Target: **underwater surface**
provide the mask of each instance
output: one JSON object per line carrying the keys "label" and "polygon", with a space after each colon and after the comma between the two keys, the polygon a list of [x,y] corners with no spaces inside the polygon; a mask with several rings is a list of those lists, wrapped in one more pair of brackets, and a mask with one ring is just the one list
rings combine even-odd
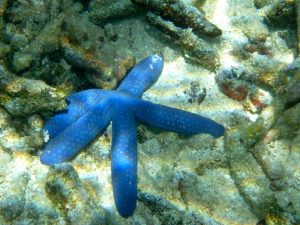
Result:
{"label": "underwater surface", "polygon": [[300,61],[299,55],[300,23],[300,0],[92,0],[86,1],[64,0],[0,0],[0,224],[24,225],[31,224],[104,224],[227,225],[300,225]]}

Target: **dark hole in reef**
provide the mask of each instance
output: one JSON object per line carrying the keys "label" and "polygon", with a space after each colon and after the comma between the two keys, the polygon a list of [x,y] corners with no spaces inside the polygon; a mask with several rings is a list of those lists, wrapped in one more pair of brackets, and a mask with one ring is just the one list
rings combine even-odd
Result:
{"label": "dark hole in reef", "polygon": [[83,69],[76,67],[72,67],[72,72],[74,72],[77,76],[79,79],[77,87],[77,91],[81,91],[89,89],[98,88],[98,87],[91,83],[86,79],[85,74],[87,71]]}
{"label": "dark hole in reef", "polygon": [[11,15],[11,9],[14,5],[14,1],[7,1],[7,6],[5,11],[4,9],[3,18],[5,22],[12,22],[11,17],[10,19]]}
{"label": "dark hole in reef", "polygon": [[266,225],[265,219],[261,219],[263,220],[258,221],[256,225]]}
{"label": "dark hole in reef", "polygon": [[300,103],[300,98],[298,98],[294,100],[287,103],[286,102],[285,109],[286,110],[293,107],[299,103]]}
{"label": "dark hole in reef", "polygon": [[84,11],[86,11],[90,8],[89,7],[90,0],[79,0],[79,2],[83,5],[84,9]]}

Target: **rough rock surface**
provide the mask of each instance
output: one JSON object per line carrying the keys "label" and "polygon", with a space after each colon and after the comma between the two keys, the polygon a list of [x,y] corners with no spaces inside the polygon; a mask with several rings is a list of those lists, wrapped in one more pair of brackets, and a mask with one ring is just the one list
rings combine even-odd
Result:
{"label": "rough rock surface", "polygon": [[[185,0],[183,4],[198,6],[207,20],[222,30],[222,34],[217,40],[204,38],[206,45],[211,45],[218,56],[218,63],[209,68],[210,62],[200,63],[189,58],[176,43],[175,36],[171,36],[155,28],[147,19],[146,13],[142,13],[129,0],[117,1],[74,1],[70,0],[52,1],[5,1],[0,1],[0,224],[214,224],[236,225],[247,224],[300,224],[300,152],[299,119],[300,109],[299,66],[296,19],[296,10],[291,9],[292,1],[254,1],[221,0],[207,1]],[[163,132],[142,125],[138,125],[138,182],[139,194],[137,207],[133,216],[127,219],[119,216],[113,203],[110,168],[111,127],[70,162],[49,168],[40,163],[39,156],[43,149],[43,125],[45,120],[59,110],[63,110],[66,104],[64,100],[69,93],[93,87],[114,88],[135,62],[157,51],[162,51],[165,59],[165,66],[161,76],[154,86],[145,93],[143,99],[201,114],[217,121],[227,128],[225,136],[218,139],[203,134],[187,137],[168,132]],[[202,41],[202,37],[193,36],[193,40]],[[165,19],[154,13],[157,19]],[[111,9],[106,5],[111,2]]]}

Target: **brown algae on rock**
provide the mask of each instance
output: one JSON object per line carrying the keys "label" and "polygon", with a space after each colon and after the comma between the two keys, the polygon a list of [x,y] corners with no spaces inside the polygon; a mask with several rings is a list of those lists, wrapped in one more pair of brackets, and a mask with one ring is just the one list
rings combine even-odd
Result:
{"label": "brown algae on rock", "polygon": [[211,47],[209,45],[206,41],[200,39],[193,33],[192,29],[184,29],[176,27],[172,22],[166,21],[161,18],[161,17],[154,14],[150,12],[146,15],[151,24],[157,27],[169,36],[171,40],[174,39],[176,43],[182,47],[185,54],[188,58],[199,63],[199,64],[208,69],[214,70],[218,64],[218,57],[216,51]]}
{"label": "brown algae on rock", "polygon": [[132,0],[132,2],[138,5],[149,8],[150,11],[156,11],[163,17],[173,21],[180,27],[184,27],[186,28],[191,27],[194,33],[198,35],[202,35],[203,34],[209,36],[216,37],[214,36],[219,36],[223,33],[218,27],[209,22],[199,10],[194,7],[183,4],[183,2],[179,1],[150,0],[145,2],[141,0]]}

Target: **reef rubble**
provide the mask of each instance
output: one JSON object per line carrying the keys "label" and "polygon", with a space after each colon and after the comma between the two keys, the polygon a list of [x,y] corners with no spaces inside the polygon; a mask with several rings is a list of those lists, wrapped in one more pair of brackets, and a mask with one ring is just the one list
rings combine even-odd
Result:
{"label": "reef rubble", "polygon": [[[199,1],[195,0],[153,0],[149,1],[129,0],[111,1],[105,0],[77,1],[69,0],[49,1],[17,1],[2,0],[0,6],[0,224],[166,224],[223,224],[227,225],[256,224],[276,225],[300,223],[300,172],[299,165],[300,153],[299,120],[300,80],[299,47],[299,1],[271,0],[240,1],[230,0]],[[118,215],[113,201],[110,166],[110,154],[112,134],[110,127],[74,159],[66,163],[49,167],[41,164],[39,157],[44,149],[43,129],[45,121],[58,111],[64,110],[67,104],[65,98],[72,93],[92,88],[114,89],[136,62],[155,52],[163,52],[165,66],[160,79],[144,94],[143,99],[199,114],[213,119],[227,127],[225,137],[216,139],[206,134],[184,136],[139,125],[137,129],[138,149],[138,200],[136,210],[132,217],[125,219]],[[199,29],[194,26],[199,20],[205,24],[204,29]],[[210,27],[213,33],[201,32]]]}

